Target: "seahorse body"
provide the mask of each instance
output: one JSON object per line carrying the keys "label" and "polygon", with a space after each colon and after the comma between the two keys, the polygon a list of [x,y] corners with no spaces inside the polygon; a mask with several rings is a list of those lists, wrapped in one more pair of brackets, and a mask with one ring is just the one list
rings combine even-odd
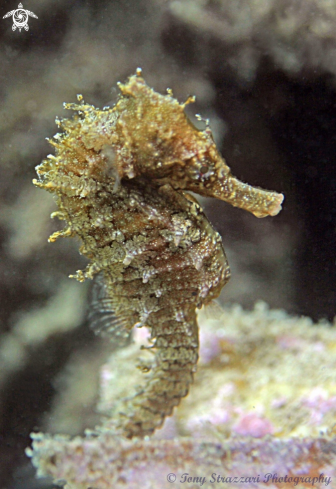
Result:
{"label": "seahorse body", "polygon": [[[195,310],[216,297],[231,276],[219,234],[214,231],[196,200],[184,190],[192,190],[204,195],[216,196],[260,215],[275,214],[281,209],[282,195],[253,188],[236,180],[215,147],[210,131],[198,131],[184,115],[184,104],[179,104],[170,94],[165,96],[158,94],[148,87],[139,72],[121,87],[122,96],[114,108],[97,109],[83,103],[65,105],[79,112],[73,118],[57,121],[65,131],[50,141],[56,148],[56,156],[51,155],[36,168],[40,179],[35,184],[57,195],[59,210],[53,215],[67,221],[68,228],[51,236],[50,242],[62,236],[78,236],[82,242],[80,252],[91,260],[85,271],[78,271],[75,277],[80,281],[96,276],[104,293],[96,301],[97,307],[92,314],[94,324],[104,332],[125,341],[134,325],[148,327],[151,333],[152,347],[156,354],[153,363],[142,368],[148,372],[144,387],[132,398],[121,402],[120,414],[114,425],[127,437],[144,436],[154,431],[187,393],[195,371],[198,357],[198,329]],[[100,300],[104,305],[103,321],[99,315]]]}

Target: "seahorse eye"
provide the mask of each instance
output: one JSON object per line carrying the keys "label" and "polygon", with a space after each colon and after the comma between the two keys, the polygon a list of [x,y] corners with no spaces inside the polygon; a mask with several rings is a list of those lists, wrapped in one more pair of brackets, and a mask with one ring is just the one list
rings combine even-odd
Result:
{"label": "seahorse eye", "polygon": [[202,174],[206,174],[209,170],[208,166],[204,165],[202,167],[201,165],[200,171]]}

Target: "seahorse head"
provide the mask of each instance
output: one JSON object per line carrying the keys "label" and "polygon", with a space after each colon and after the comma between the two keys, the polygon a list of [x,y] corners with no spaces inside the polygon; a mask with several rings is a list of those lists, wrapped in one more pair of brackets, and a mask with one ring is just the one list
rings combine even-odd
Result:
{"label": "seahorse head", "polygon": [[86,175],[95,174],[95,179],[105,178],[107,169],[112,177],[116,188],[122,179],[141,179],[148,185],[157,187],[169,184],[176,190],[185,191],[192,191],[201,195],[218,198],[249,211],[260,217],[275,215],[280,211],[283,196],[274,192],[270,192],[255,188],[241,182],[232,176],[230,169],[216,147],[211,131],[208,125],[203,131],[197,129],[187,117],[184,110],[186,105],[194,100],[191,96],[185,103],[179,103],[173,96],[170,89],[166,95],[157,93],[147,85],[139,68],[135,75],[131,76],[125,84],[119,84],[121,95],[114,108],[106,107],[101,110],[84,103],[81,96],[78,96],[80,104],[65,104],[66,108],[76,110],[79,114],[71,119],[65,119],[59,122],[65,133],[56,135],[52,143],[58,147],[58,151],[77,152],[75,169],[71,162],[71,172],[77,172],[80,166]]}
{"label": "seahorse head", "polygon": [[211,131],[208,126],[202,131],[197,129],[187,117],[184,110],[186,105],[194,100],[191,96],[186,102],[181,104],[172,95],[171,89],[166,95],[158,94],[147,85],[141,75],[140,69],[135,76],[131,76],[126,84],[119,84],[122,96],[113,110],[118,114],[114,130],[118,136],[118,141],[115,145],[118,168],[122,175],[130,175],[134,177],[145,177],[149,184],[158,185],[169,184],[176,189],[192,191],[202,195],[227,201],[252,212],[258,217],[277,214],[281,209],[283,195],[254,188],[241,182],[232,176],[230,169],[216,147]]}

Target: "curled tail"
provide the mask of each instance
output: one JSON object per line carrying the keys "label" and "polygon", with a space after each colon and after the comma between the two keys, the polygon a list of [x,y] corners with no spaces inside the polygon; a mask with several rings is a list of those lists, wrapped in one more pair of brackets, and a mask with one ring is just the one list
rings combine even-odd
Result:
{"label": "curled tail", "polygon": [[[198,359],[198,326],[195,312],[191,307],[183,322],[171,319],[165,324],[161,323],[159,328],[151,327],[153,344],[149,349],[156,354],[153,364],[144,363],[140,367],[144,373],[148,373],[147,382],[140,388],[135,396],[122,400],[118,407],[117,419],[112,421],[114,426],[129,438],[137,436],[142,437],[150,434],[161,426],[166,416],[171,415],[173,410],[189,392],[189,387],[192,382]],[[88,314],[88,320],[91,328],[99,335],[110,339],[113,350],[130,344],[131,337],[130,333],[116,314],[102,273],[98,273],[94,280],[90,296],[90,306]]]}
{"label": "curled tail", "polygon": [[188,393],[189,387],[193,380],[193,374],[196,370],[196,366],[198,358],[198,328],[195,313],[183,332],[172,334],[172,330],[181,330],[181,323],[176,321],[169,324],[169,333],[161,334],[156,337],[153,347],[156,351],[155,361],[151,367],[147,380],[142,389],[132,398],[124,400],[119,410],[119,418],[117,426],[127,438],[147,436],[162,425],[165,417],[171,415],[173,410]]}

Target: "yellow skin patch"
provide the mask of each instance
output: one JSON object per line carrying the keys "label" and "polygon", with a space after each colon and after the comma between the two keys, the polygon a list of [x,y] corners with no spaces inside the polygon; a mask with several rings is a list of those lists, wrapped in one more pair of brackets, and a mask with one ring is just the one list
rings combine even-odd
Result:
{"label": "yellow skin patch", "polygon": [[80,252],[91,261],[85,271],[77,271],[75,276],[79,281],[95,278],[96,293],[92,306],[92,326],[120,344],[127,339],[134,325],[149,327],[151,334],[151,349],[156,355],[149,365],[140,365],[146,376],[145,384],[132,398],[122,400],[117,417],[106,424],[129,438],[148,435],[161,425],[165,418],[188,392],[198,360],[198,331],[196,309],[216,298],[229,279],[230,273],[220,235],[213,229],[196,200],[187,191],[223,200],[249,211],[258,217],[273,216],[280,212],[283,195],[249,186],[236,179],[215,146],[210,129],[198,131],[183,113],[186,104],[181,104],[171,95],[160,95],[147,86],[140,70],[124,85],[118,84],[122,95],[114,107],[100,110],[83,102],[82,96],[78,96],[79,104],[65,104],[66,108],[77,111],[73,118],[56,121],[64,131],[49,141],[55,147],[56,155],[50,155],[36,168],[39,178],[34,184],[56,195],[59,210],[52,215],[68,222],[65,229],[52,235],[49,241],[65,236],[79,237],[82,243]]}

